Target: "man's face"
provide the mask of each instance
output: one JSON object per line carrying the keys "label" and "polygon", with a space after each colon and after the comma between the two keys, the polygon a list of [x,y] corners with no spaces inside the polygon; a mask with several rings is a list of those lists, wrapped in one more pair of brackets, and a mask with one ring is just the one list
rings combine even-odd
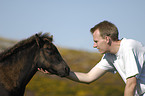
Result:
{"label": "man's face", "polygon": [[93,47],[98,49],[100,53],[104,54],[108,52],[108,49],[109,45],[107,44],[107,40],[102,38],[100,35],[100,33],[98,29],[95,31],[94,30],[93,37],[94,43]]}

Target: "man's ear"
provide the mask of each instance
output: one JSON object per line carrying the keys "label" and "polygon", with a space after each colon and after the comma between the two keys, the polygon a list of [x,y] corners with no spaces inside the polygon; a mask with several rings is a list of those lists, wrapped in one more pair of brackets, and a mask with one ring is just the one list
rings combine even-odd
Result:
{"label": "man's ear", "polygon": [[105,37],[107,44],[111,46],[112,42],[111,38],[108,36]]}

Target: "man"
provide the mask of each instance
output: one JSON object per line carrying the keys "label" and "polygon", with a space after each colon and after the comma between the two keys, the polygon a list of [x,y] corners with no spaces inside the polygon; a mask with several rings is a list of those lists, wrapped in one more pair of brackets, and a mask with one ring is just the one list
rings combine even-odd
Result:
{"label": "man", "polygon": [[71,71],[69,76],[66,78],[68,78],[75,81],[85,83],[90,83],[96,80],[100,77],[107,72],[113,72],[118,71],[121,76],[126,84],[124,92],[124,96],[145,96],[145,63],[145,56],[144,58],[145,52],[145,47],[142,46],[140,42],[130,39],[122,38],[124,39],[120,40],[118,38],[118,30],[116,26],[110,22],[106,21],[103,21],[96,25],[90,30],[93,35],[94,44],[94,48],[96,48],[98,49],[100,53],[104,54],[100,62],[95,66],[87,73],[73,72]]}

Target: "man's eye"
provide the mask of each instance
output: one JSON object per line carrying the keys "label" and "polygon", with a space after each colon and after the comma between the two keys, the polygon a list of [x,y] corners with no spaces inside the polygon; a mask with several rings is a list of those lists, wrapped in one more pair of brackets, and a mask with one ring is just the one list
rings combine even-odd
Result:
{"label": "man's eye", "polygon": [[96,43],[99,41],[94,41]]}

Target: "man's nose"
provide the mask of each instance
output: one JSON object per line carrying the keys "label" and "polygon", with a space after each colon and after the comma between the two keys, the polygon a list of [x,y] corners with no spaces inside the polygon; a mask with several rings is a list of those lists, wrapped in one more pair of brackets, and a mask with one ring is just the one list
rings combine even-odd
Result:
{"label": "man's nose", "polygon": [[94,42],[94,43],[93,47],[96,48],[97,48],[97,43]]}

